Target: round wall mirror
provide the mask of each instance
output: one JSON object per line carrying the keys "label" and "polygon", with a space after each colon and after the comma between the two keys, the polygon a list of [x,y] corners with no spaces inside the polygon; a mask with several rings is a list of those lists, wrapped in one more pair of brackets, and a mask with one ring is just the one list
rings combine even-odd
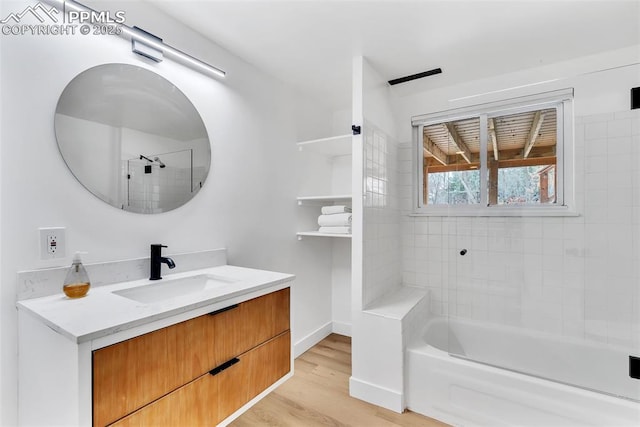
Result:
{"label": "round wall mirror", "polygon": [[143,68],[126,64],[105,64],[87,70],[78,75],[66,86],[58,102],[55,115],[55,132],[59,149],[69,169],[84,187],[108,204],[123,210],[139,213],[162,213],[182,206],[197,194],[209,173],[211,157],[210,141],[204,124],[196,108],[179,89],[160,75]]}

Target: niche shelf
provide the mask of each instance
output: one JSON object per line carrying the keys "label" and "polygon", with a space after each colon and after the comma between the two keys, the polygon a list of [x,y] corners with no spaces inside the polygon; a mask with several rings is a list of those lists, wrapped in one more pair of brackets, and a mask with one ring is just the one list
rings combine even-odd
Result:
{"label": "niche shelf", "polygon": [[[307,151],[332,158],[342,156],[350,156],[352,153],[352,135],[350,134],[336,136],[305,141],[297,143],[298,151]],[[297,197],[298,206],[313,206],[338,205],[343,204],[351,206],[352,202],[352,194],[338,194],[324,195],[320,194],[318,195],[313,195]],[[322,237],[351,238],[351,234],[326,233],[322,233],[316,230],[310,231],[302,231],[297,233],[298,240],[302,240],[305,237]],[[319,208],[317,214],[320,214]]]}
{"label": "niche shelf", "polygon": [[[352,197],[351,195],[331,195],[327,196],[306,196],[298,197],[297,200],[299,206],[322,206],[334,202],[332,203],[340,202],[351,205]],[[351,234],[326,233],[322,233],[318,231],[304,231],[304,232],[297,232],[298,240],[302,240],[303,237],[328,237],[347,238],[351,238]]]}
{"label": "niche shelf", "polygon": [[324,205],[331,202],[340,202],[351,203],[352,199],[352,195],[328,195],[324,196],[302,196],[297,198],[298,206],[307,205]]}
{"label": "niche shelf", "polygon": [[329,156],[334,156],[351,155],[351,141],[352,135],[350,134],[300,142],[297,144],[299,151],[308,150]]}
{"label": "niche shelf", "polygon": [[353,236],[350,234],[326,233],[322,233],[317,231],[308,231],[306,232],[298,232],[297,234],[298,240],[302,240],[304,236],[305,237],[316,237],[349,238],[349,239]]}

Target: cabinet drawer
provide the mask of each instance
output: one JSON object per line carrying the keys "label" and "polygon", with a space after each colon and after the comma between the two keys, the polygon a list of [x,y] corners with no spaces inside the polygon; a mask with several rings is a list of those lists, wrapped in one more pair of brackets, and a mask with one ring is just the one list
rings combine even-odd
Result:
{"label": "cabinet drawer", "polygon": [[113,345],[93,352],[93,421],[95,426],[107,425],[199,377],[215,367],[289,329],[289,288],[248,301]]}
{"label": "cabinet drawer", "polygon": [[231,366],[217,373],[212,374],[208,373],[113,424],[118,427],[167,426],[211,426],[217,424],[290,371],[290,332],[286,331],[278,336],[234,359]]}
{"label": "cabinet drawer", "polygon": [[290,301],[289,288],[281,290],[240,304],[237,309],[224,311],[214,316],[216,326],[214,333],[213,343],[215,347],[216,363],[211,366],[216,366],[233,357],[243,353],[252,348],[289,329],[289,307]]}

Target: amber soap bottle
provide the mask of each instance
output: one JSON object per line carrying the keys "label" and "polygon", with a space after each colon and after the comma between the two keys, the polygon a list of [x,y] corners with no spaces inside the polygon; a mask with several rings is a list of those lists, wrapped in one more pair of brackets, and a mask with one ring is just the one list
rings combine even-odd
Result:
{"label": "amber soap bottle", "polygon": [[82,263],[81,259],[80,252],[76,252],[73,258],[72,264],[69,269],[65,278],[63,286],[63,291],[67,297],[74,299],[84,297],[88,293],[90,286],[89,278],[85,268]]}

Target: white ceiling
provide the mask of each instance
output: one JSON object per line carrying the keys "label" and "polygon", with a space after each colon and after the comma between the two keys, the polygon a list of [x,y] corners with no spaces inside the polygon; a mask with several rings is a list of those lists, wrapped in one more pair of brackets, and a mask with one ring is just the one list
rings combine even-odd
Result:
{"label": "white ceiling", "polygon": [[148,0],[159,8],[248,62],[320,100],[333,109],[349,108],[351,93],[351,61],[353,56],[364,55],[387,80],[441,67],[444,74],[428,77],[428,87],[437,87],[546,64],[640,43],[640,0],[541,0],[481,1],[429,0],[345,1],[335,0],[287,1],[265,0],[204,1]]}

